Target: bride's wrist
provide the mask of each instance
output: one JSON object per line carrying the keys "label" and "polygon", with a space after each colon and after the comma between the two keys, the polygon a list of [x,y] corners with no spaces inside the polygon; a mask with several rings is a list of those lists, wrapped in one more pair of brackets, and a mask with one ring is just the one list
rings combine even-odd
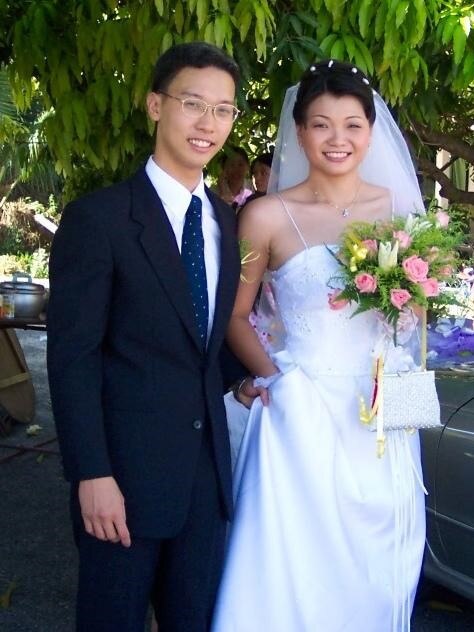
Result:
{"label": "bride's wrist", "polygon": [[281,373],[278,369],[276,372],[268,376],[255,376],[253,380],[253,386],[256,388],[260,386],[266,388],[270,387],[281,375]]}
{"label": "bride's wrist", "polygon": [[255,398],[256,392],[253,394],[246,393],[244,388],[247,383],[253,389],[260,387],[267,388],[273,384],[281,375],[281,372],[275,367],[275,372],[267,376],[254,376],[248,375],[235,382],[229,390],[233,395],[236,401],[243,404],[248,407],[250,402]]}

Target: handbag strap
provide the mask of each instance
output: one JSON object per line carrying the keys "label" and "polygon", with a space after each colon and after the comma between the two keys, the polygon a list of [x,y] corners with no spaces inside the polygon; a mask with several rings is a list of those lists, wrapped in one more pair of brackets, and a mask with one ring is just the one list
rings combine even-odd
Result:
{"label": "handbag strap", "polygon": [[[427,311],[425,307],[422,307],[420,316],[421,330],[421,337],[414,319],[414,313],[411,309],[411,316],[414,323],[414,327],[420,348],[420,361],[422,370],[426,370],[427,360]],[[380,357],[383,357],[385,363],[389,349],[391,337],[385,334],[386,343],[384,346],[385,348]]]}
{"label": "handbag strap", "polygon": [[422,309],[421,322],[421,339],[420,343],[421,361],[422,369],[426,371],[427,359],[427,310],[424,306]]}

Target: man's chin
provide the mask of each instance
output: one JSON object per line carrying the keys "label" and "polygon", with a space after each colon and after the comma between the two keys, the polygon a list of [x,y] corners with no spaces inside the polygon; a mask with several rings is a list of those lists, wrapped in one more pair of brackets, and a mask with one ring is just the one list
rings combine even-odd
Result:
{"label": "man's chin", "polygon": [[198,156],[194,155],[188,159],[187,163],[187,167],[191,170],[198,170],[202,171],[210,162],[214,157],[217,153],[217,150]]}

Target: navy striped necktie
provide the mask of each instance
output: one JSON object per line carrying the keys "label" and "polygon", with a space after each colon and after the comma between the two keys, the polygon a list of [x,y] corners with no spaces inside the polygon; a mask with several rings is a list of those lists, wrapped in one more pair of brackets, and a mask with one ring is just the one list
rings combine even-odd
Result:
{"label": "navy striped necktie", "polygon": [[186,213],[182,237],[181,256],[186,272],[189,284],[196,322],[203,350],[206,348],[209,311],[207,281],[204,254],[204,239],[202,229],[202,203],[200,198],[193,195]]}

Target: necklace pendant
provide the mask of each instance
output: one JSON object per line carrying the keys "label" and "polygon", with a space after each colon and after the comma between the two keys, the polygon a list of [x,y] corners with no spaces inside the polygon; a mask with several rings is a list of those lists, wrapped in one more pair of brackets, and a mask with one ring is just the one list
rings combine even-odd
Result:
{"label": "necklace pendant", "polygon": [[342,216],[343,218],[347,218],[349,215],[349,209],[347,208],[343,208],[342,211]]}

